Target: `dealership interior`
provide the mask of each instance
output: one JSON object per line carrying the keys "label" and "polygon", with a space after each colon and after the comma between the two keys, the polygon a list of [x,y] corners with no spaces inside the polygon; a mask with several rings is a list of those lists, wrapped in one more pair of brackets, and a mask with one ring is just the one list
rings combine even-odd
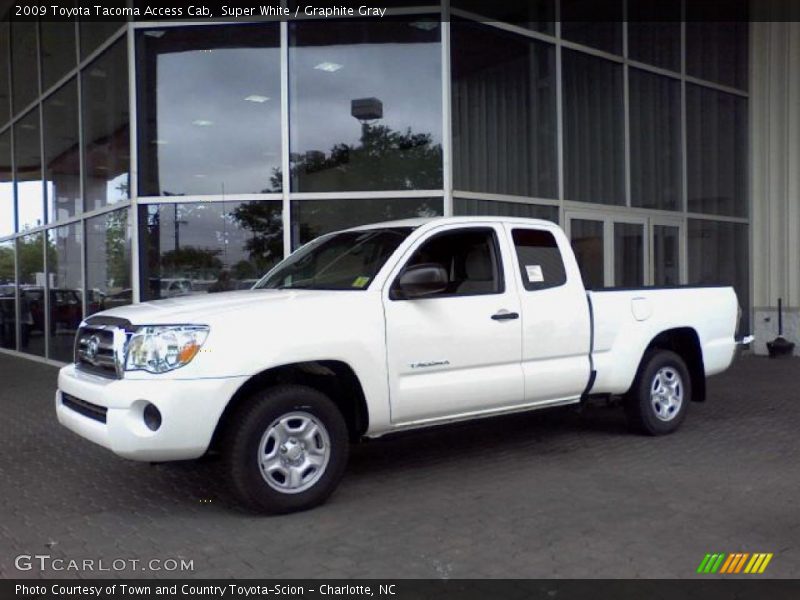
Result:
{"label": "dealership interior", "polygon": [[492,14],[422,0],[411,7],[392,8],[383,18],[238,21],[0,22],[0,349],[59,362],[71,361],[74,332],[81,320],[98,311],[139,301],[248,288],[286,254],[323,233],[371,222],[442,215],[508,215],[557,221],[569,235],[587,288],[727,284],[735,286],[748,328],[753,316],[751,173],[751,23],[691,21],[691,2],[670,2],[676,18],[657,22],[636,20],[625,0],[603,1],[607,21],[583,23],[575,18],[583,3],[573,0],[535,0],[516,15],[511,3],[486,10]]}

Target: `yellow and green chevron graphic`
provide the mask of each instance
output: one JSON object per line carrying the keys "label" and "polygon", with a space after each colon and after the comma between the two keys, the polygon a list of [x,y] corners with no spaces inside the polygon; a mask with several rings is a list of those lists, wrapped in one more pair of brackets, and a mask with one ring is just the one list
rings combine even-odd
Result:
{"label": "yellow and green chevron graphic", "polygon": [[773,557],[773,553],[707,553],[699,565],[696,572],[702,574],[737,574],[741,573],[748,574],[760,574],[764,572]]}

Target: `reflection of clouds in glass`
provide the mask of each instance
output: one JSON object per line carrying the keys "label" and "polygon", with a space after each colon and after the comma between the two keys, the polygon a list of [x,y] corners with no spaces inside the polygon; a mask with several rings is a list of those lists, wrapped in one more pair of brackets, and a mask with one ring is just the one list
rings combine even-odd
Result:
{"label": "reflection of clouds in glass", "polygon": [[106,195],[107,203],[110,204],[126,200],[128,197],[128,173],[122,173],[106,183]]}
{"label": "reflection of clouds in glass", "polygon": [[43,225],[43,193],[41,181],[19,181],[17,184],[17,205],[19,229],[22,230],[37,227]]}
{"label": "reflection of clouds in glass", "polygon": [[14,229],[13,194],[13,183],[9,182],[0,182],[0,237],[12,234]]}
{"label": "reflection of clouds in glass", "polygon": [[[333,145],[340,143],[357,144],[361,134],[360,124],[351,114],[351,99],[377,97],[383,104],[384,118],[378,122],[397,131],[404,131],[410,127],[414,133],[430,133],[434,143],[441,143],[442,135],[441,106],[441,76],[440,45],[436,43],[399,44],[400,43],[298,47],[290,48],[292,152],[322,151],[327,153]],[[342,68],[332,72],[319,71],[316,66],[326,62],[341,64]]]}
{"label": "reflection of clouds in glass", "polygon": [[279,50],[270,48],[235,48],[160,54],[157,61],[158,76],[157,103],[158,126],[156,137],[144,151],[158,153],[159,191],[174,194],[234,193],[256,193],[269,189],[272,168],[280,166],[280,125]]}

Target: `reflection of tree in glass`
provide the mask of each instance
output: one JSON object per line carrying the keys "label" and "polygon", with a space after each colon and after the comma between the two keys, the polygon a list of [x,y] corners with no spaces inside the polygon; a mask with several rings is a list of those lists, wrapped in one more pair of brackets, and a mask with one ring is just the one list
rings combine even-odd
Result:
{"label": "reflection of tree in glass", "polygon": [[0,246],[0,284],[7,284],[14,283],[15,272],[14,265],[14,251],[12,247],[8,246]]}
{"label": "reflection of tree in glass", "polygon": [[218,249],[213,249],[199,248],[192,246],[182,246],[182,247],[164,252],[161,256],[161,267],[168,272],[176,275],[187,276],[206,270],[210,270],[214,273],[218,272],[223,266],[222,261],[217,257],[222,251]]}
{"label": "reflection of tree in glass", "polygon": [[[21,237],[18,241],[19,257],[19,280],[20,284],[36,284],[36,273],[44,273],[43,252],[43,234],[39,233],[34,235]],[[48,260],[56,269],[58,260],[56,249],[52,243],[48,243]]]}
{"label": "reflection of tree in glass", "polygon": [[233,275],[236,280],[251,279],[262,275],[283,256],[283,237],[282,214],[280,210],[276,210],[274,203],[264,202],[252,202],[241,204],[229,214],[242,229],[252,231],[252,237],[245,242],[245,249],[249,252],[250,261],[240,261],[233,266]]}
{"label": "reflection of tree in glass", "polygon": [[[326,191],[438,189],[442,187],[442,150],[440,144],[434,144],[431,133],[413,133],[410,128],[403,132],[392,130],[389,126],[363,123],[360,142],[357,146],[344,143],[335,144],[327,155],[322,152],[310,152],[292,155],[292,179],[298,192]],[[274,187],[280,180],[280,170],[276,168],[271,179]]]}
{"label": "reflection of tree in glass", "polygon": [[127,221],[128,217],[127,210],[121,210],[108,213],[106,219],[106,241],[107,275],[108,288],[123,288],[129,285],[130,264],[127,249]]}

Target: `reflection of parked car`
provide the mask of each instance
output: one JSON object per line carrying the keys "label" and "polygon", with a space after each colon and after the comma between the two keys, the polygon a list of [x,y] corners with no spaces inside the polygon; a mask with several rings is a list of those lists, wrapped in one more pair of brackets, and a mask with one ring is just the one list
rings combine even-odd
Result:
{"label": "reflection of parked car", "polygon": [[106,307],[105,301],[106,297],[105,293],[98,289],[92,289],[87,291],[87,314],[93,314],[102,310]]}
{"label": "reflection of parked car", "polygon": [[132,303],[133,296],[132,289],[128,288],[119,292],[105,296],[103,300],[103,310],[121,306],[124,306]]}
{"label": "reflection of parked car", "polygon": [[258,279],[244,279],[246,280],[241,280],[237,282],[236,287],[237,290],[246,290],[250,289],[257,283]]}
{"label": "reflection of parked car", "polygon": [[160,281],[160,298],[168,298],[190,294],[192,291],[192,282],[188,279],[162,279]]}
{"label": "reflection of parked car", "polygon": [[82,319],[82,305],[80,292],[72,289],[50,289],[51,315],[51,329],[54,333],[59,326],[72,331],[76,330]]}
{"label": "reflection of parked car", "polygon": [[22,324],[28,328],[28,332],[33,331],[37,331],[44,332],[44,290],[40,287],[23,287],[20,292],[22,320]]}
{"label": "reflection of parked car", "polygon": [[[55,332],[59,326],[69,330],[76,330],[82,319],[82,304],[79,290],[56,288],[50,289],[51,332]],[[27,323],[31,331],[45,331],[45,320],[44,291],[42,287],[27,287],[21,289],[21,296],[23,312],[29,311],[31,323]],[[21,323],[26,324],[25,313]]]}
{"label": "reflection of parked car", "polygon": [[13,348],[15,345],[16,331],[15,296],[15,286],[12,284],[0,285],[0,346]]}

